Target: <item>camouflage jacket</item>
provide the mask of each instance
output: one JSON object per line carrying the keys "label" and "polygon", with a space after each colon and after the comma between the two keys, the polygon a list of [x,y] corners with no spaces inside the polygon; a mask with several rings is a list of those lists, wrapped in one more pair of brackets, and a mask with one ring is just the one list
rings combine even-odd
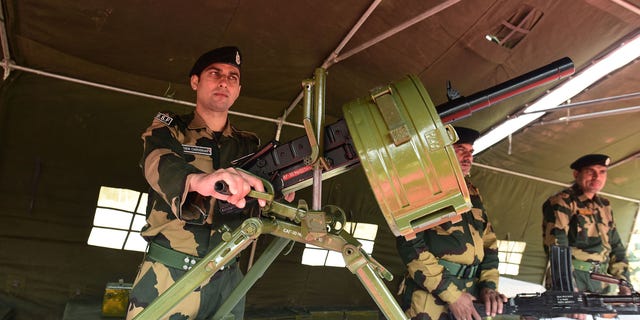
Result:
{"label": "camouflage jacket", "polygon": [[472,185],[470,181],[466,179],[472,204],[472,210],[461,214],[462,220],[455,223],[447,222],[435,227],[428,229],[417,234],[415,239],[408,241],[402,237],[398,237],[398,248],[400,255],[407,267],[409,276],[420,288],[440,297],[444,302],[451,303],[459,298],[463,290],[454,284],[455,275],[450,274],[448,270],[437,262],[441,259],[464,265],[478,265],[478,271],[476,275],[478,290],[485,288],[497,289],[499,279],[497,239],[489,220],[480,195],[477,188]]}
{"label": "camouflage jacket", "polygon": [[203,119],[195,112],[190,114],[179,116],[167,113],[158,113],[151,125],[142,135],[144,146],[143,155],[140,163],[145,177],[150,186],[147,210],[147,223],[142,230],[142,235],[148,240],[181,252],[197,256],[206,255],[220,240],[212,240],[215,233],[215,227],[223,221],[226,225],[239,217],[214,217],[216,211],[215,200],[211,197],[203,197],[194,192],[187,192],[187,175],[194,173],[208,173],[220,168],[231,167],[231,161],[256,151],[260,140],[252,133],[237,130],[228,122],[222,133],[217,134],[208,129]]}
{"label": "camouflage jacket", "polygon": [[550,197],[543,205],[543,225],[544,249],[548,256],[551,245],[570,246],[573,258],[583,261],[590,262],[609,263],[608,272],[617,278],[629,280],[629,269],[624,246],[617,231],[609,201],[597,194],[591,199],[587,198],[576,184]]}

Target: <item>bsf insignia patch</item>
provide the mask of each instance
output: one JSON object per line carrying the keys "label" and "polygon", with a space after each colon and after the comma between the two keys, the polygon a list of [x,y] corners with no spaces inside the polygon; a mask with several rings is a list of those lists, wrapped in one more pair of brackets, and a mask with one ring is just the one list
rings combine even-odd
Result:
{"label": "bsf insignia patch", "polygon": [[194,154],[211,156],[212,154],[212,149],[211,147],[207,147],[191,145],[187,145],[183,144],[182,147],[183,147],[183,151],[188,154]]}
{"label": "bsf insignia patch", "polygon": [[154,119],[156,119],[166,124],[166,125],[170,125],[173,120],[171,117],[161,112],[158,112]]}

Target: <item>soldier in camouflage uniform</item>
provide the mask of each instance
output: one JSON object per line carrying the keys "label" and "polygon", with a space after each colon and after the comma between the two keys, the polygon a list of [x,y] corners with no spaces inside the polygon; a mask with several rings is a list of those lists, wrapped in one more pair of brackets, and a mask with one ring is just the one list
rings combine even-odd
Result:
{"label": "soldier in camouflage uniform", "polygon": [[[567,246],[571,248],[574,280],[578,290],[599,293],[609,293],[613,290],[607,283],[590,279],[589,274],[592,271],[600,273],[608,273],[616,278],[629,281],[629,268],[625,248],[617,231],[609,201],[597,194],[605,186],[610,159],[607,155],[597,154],[590,154],[580,157],[569,166],[573,171],[575,182],[572,186],[550,197],[543,205],[543,236],[545,253],[549,254],[551,245]],[[619,286],[620,294],[630,294],[630,288],[623,286]],[[549,271],[546,279],[550,278]]]}
{"label": "soldier in camouflage uniform", "polygon": [[477,299],[485,303],[487,314],[493,316],[502,312],[502,307],[507,298],[497,291],[499,277],[497,240],[484,208],[478,191],[468,179],[473,159],[473,144],[480,134],[471,128],[455,127],[459,140],[453,145],[469,190],[473,209],[461,215],[461,221],[445,223],[418,233],[415,239],[408,241],[402,236],[397,239],[398,250],[408,270],[408,275],[405,279],[401,303],[406,315],[414,319],[448,319],[452,318],[464,320],[482,319],[472,304]]}
{"label": "soldier in camouflage uniform", "polygon": [[[148,252],[136,278],[131,293],[127,319],[133,318],[169,287],[221,241],[220,233],[215,230],[224,223],[233,228],[241,223],[240,216],[222,217],[217,210],[216,199],[225,200],[242,208],[245,204],[244,196],[253,188],[259,191],[265,191],[259,179],[230,168],[232,160],[253,152],[258,148],[259,140],[254,134],[238,130],[228,122],[228,110],[240,94],[240,51],[234,47],[223,47],[205,53],[197,60],[190,73],[190,83],[197,96],[195,112],[180,116],[168,113],[159,113],[142,136],[144,148],[141,164],[146,179],[150,186],[147,211],[147,223],[141,233],[150,243]],[[231,261],[166,314],[169,319],[210,319],[243,277],[235,261]],[[214,183],[222,179],[228,184],[231,195],[224,195],[214,191]],[[244,310],[243,298],[232,312],[236,319],[242,319]]]}

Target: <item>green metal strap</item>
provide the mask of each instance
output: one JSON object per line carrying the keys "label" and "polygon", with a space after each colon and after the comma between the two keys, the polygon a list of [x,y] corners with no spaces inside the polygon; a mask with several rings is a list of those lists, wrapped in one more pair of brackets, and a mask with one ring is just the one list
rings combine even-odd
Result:
{"label": "green metal strap", "polygon": [[465,265],[444,260],[440,259],[437,261],[441,265],[451,274],[464,279],[470,279],[475,277],[477,270],[479,266],[477,265]]}
{"label": "green metal strap", "polygon": [[608,263],[588,262],[575,259],[572,259],[572,264],[575,270],[578,270],[587,272],[591,272],[593,271],[601,273],[606,273],[608,268]]}
{"label": "green metal strap", "polygon": [[[186,271],[191,269],[201,258],[183,253],[169,248],[164,247],[154,242],[151,242],[147,256],[151,259],[155,261],[163,264],[170,267]],[[221,268],[221,270],[231,266],[236,263],[235,259],[228,264]]]}
{"label": "green metal strap", "polygon": [[376,104],[394,142],[396,146],[403,144],[411,139],[411,135],[407,126],[401,116],[400,111],[391,93],[392,92],[390,87],[385,87],[381,88],[378,88],[371,90],[371,96]]}

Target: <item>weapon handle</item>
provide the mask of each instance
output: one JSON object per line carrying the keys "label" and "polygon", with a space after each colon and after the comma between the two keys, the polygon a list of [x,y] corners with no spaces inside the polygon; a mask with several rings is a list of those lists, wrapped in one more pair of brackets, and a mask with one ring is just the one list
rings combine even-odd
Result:
{"label": "weapon handle", "polygon": [[214,185],[214,191],[224,195],[231,195],[230,191],[229,193],[229,188],[228,184],[224,181],[222,180],[218,180],[220,181],[216,181]]}
{"label": "weapon handle", "polygon": [[[252,189],[247,195],[247,197],[259,199],[263,199],[268,201],[272,201],[274,197],[273,196],[273,195],[267,192],[263,192],[257,191]],[[231,195],[228,184],[224,181],[223,180],[219,180],[215,182],[214,187],[214,191],[215,191],[221,194],[227,195]]]}

